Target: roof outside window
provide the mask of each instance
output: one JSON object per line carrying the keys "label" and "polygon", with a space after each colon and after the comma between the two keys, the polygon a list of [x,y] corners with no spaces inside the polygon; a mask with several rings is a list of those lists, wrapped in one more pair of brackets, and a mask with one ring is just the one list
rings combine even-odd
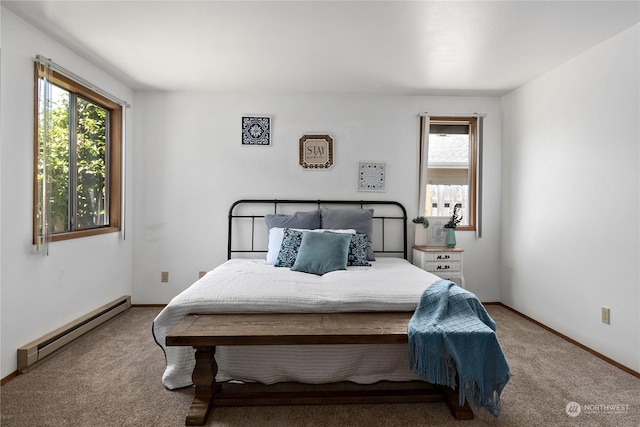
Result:
{"label": "roof outside window", "polygon": [[451,134],[445,135],[429,134],[429,156],[428,154],[429,167],[468,167],[469,161],[469,139],[468,135],[453,135]]}

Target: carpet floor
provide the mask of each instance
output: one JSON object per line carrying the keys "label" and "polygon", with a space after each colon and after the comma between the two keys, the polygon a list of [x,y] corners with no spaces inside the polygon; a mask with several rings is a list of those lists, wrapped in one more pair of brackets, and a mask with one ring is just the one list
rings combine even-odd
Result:
{"label": "carpet floor", "polygon": [[[472,421],[454,421],[444,403],[414,404],[374,404],[217,408],[209,417],[206,425],[219,427],[248,426],[455,426],[459,427],[492,426],[640,426],[640,380],[523,318],[503,307],[491,305],[486,308],[498,325],[498,336],[511,369],[512,377],[502,394],[502,415],[498,420],[481,411]],[[182,426],[193,395],[193,387],[170,392],[160,383],[165,364],[163,351],[153,342],[150,324],[161,308],[134,307],[58,351],[0,388],[0,423],[2,427],[83,426]]]}

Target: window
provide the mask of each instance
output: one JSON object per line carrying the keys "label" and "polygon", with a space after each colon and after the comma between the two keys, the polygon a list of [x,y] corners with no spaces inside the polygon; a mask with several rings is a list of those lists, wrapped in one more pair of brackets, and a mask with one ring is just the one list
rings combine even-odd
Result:
{"label": "window", "polygon": [[478,117],[422,117],[421,132],[421,204],[424,208],[424,216],[451,216],[454,207],[459,205],[462,221],[458,227],[459,230],[476,230],[476,179],[477,173]]}
{"label": "window", "polygon": [[53,70],[44,71],[42,64],[36,62],[35,135],[34,157],[35,161],[34,198],[34,243],[38,243],[42,236],[48,235],[54,241],[119,231],[121,212],[121,159],[122,137],[122,106],[110,100],[70,78]]}

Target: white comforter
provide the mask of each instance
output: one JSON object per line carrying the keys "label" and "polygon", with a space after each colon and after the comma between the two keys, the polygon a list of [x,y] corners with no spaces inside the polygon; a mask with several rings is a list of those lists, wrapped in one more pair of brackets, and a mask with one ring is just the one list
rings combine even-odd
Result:
{"label": "white comforter", "polygon": [[[350,267],[345,271],[338,271],[319,276],[267,265],[261,260],[232,259],[211,271],[172,300],[153,321],[153,333],[156,341],[165,351],[167,364],[162,379],[164,386],[171,389],[189,386],[194,365],[194,349],[186,347],[165,347],[165,336],[188,313],[296,312],[379,311],[414,311],[424,290],[440,278],[398,258],[380,258],[370,267]],[[341,381],[351,381],[365,384],[382,380],[399,381],[411,380],[419,378],[409,370],[407,345],[316,345],[310,346],[255,346],[217,347],[215,356],[218,366],[217,381],[240,380],[269,384],[286,381],[309,383],[325,383]]]}

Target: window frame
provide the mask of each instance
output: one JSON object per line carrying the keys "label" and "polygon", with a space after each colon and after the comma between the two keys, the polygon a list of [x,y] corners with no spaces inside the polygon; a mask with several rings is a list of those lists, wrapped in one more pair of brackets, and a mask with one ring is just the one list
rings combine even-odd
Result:
{"label": "window frame", "polygon": [[[107,206],[107,224],[101,226],[57,233],[52,233],[47,236],[52,242],[72,239],[117,232],[121,230],[122,163],[123,131],[123,106],[105,97],[86,86],[52,69],[50,75],[50,82],[107,110],[109,114],[108,136],[109,140],[107,145],[106,162],[107,189],[105,195]],[[39,110],[38,87],[40,76],[37,61],[34,65],[34,123],[33,214],[33,236],[32,243],[36,244],[42,236],[39,232],[38,215],[38,168],[39,146],[38,136],[39,130]],[[76,202],[69,199],[68,204],[72,204]]]}
{"label": "window frame", "polygon": [[433,123],[438,124],[468,124],[470,137],[469,140],[469,166],[468,170],[469,194],[469,225],[458,225],[455,230],[464,231],[477,231],[478,173],[478,156],[479,122],[478,117],[446,116],[431,116],[427,122],[424,116],[420,116],[420,159],[419,200],[421,216],[426,214],[426,187],[428,183],[428,136],[431,129],[425,129],[428,122],[429,126]]}

